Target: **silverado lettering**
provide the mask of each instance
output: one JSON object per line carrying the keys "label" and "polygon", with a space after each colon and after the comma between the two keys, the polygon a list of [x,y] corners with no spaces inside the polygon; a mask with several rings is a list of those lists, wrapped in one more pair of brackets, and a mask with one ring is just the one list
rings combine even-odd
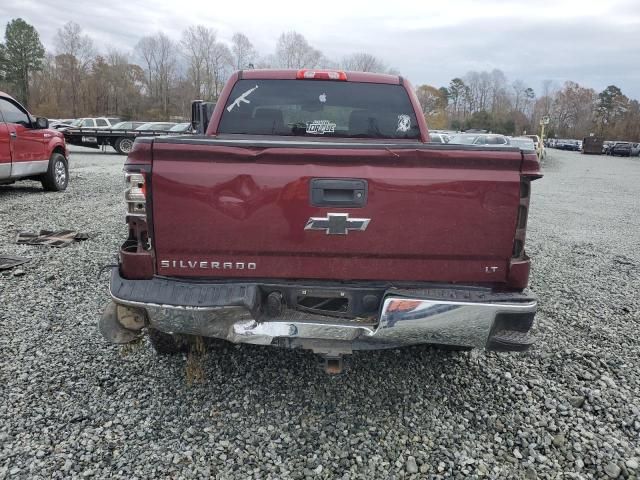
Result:
{"label": "silverado lettering", "polygon": [[341,355],[362,349],[391,348],[434,342],[454,349],[525,350],[534,342],[530,334],[538,301],[526,292],[531,262],[524,249],[532,181],[541,177],[537,153],[504,145],[452,145],[431,143],[424,116],[410,82],[398,76],[357,72],[273,70],[249,70],[232,74],[211,114],[208,105],[194,101],[192,125],[199,135],[137,138],[125,166],[128,237],[120,249],[119,267],[113,269],[110,288],[112,299],[99,324],[109,342],[128,343],[145,331],[158,352],[179,352],[186,338],[211,337],[226,341],[309,349],[325,357],[328,370],[339,370]]}
{"label": "silverado lettering", "polygon": [[198,268],[203,269],[245,269],[254,270],[257,268],[257,264],[252,262],[227,262],[209,261],[187,260],[160,260],[160,268],[189,268],[194,269]]}

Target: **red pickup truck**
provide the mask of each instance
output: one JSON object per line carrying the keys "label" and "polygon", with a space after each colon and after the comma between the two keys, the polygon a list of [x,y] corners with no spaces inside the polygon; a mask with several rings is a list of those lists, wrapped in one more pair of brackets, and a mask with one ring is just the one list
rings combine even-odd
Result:
{"label": "red pickup truck", "polygon": [[63,134],[55,130],[48,128],[48,119],[40,117],[34,118],[20,104],[7,94],[0,92],[0,184],[12,183],[20,179],[32,179],[41,181],[45,190],[56,191],[66,190],[69,181],[68,166],[68,154]]}
{"label": "red pickup truck", "polygon": [[158,352],[180,351],[195,335],[234,342],[310,349],[325,357],[328,370],[339,370],[341,356],[354,351],[429,343],[467,349],[524,350],[533,342],[529,335],[538,303],[525,290],[531,265],[524,249],[531,181],[541,177],[537,154],[505,146],[474,146],[430,144],[425,119],[411,85],[402,76],[332,71],[251,70],[237,72],[230,77],[210,118],[195,118],[194,126],[207,134],[178,137],[137,138],[125,164],[128,237],[121,248],[119,268],[113,268],[110,286],[111,300],[100,321],[101,330],[109,342],[130,342],[145,330]]}

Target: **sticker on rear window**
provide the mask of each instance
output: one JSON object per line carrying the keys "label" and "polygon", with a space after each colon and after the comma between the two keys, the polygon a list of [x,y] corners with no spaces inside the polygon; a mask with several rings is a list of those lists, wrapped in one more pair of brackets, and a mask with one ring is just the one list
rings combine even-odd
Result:
{"label": "sticker on rear window", "polygon": [[306,133],[320,135],[327,133],[334,133],[335,131],[336,124],[331,122],[328,120],[315,120],[307,124]]}
{"label": "sticker on rear window", "polygon": [[402,132],[406,132],[410,130],[411,126],[411,119],[409,115],[401,114],[398,117],[397,131]]}
{"label": "sticker on rear window", "polygon": [[259,88],[257,84],[256,86],[248,90],[243,93],[227,107],[227,112],[231,112],[235,106],[240,106],[240,103],[245,103],[249,104],[250,102],[247,98],[252,92]]}
{"label": "sticker on rear window", "polygon": [[319,95],[319,101],[322,103],[326,103],[327,99],[327,95],[325,93],[321,93],[323,94]]}

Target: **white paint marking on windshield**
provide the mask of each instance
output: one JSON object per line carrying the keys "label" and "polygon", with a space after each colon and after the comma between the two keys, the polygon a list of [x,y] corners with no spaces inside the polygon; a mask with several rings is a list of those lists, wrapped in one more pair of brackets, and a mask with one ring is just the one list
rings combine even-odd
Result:
{"label": "white paint marking on windshield", "polygon": [[411,119],[409,115],[401,114],[398,117],[397,131],[402,132],[406,132],[410,130],[411,126]]}
{"label": "white paint marking on windshield", "polygon": [[256,87],[250,89],[246,91],[234,100],[234,102],[227,107],[227,112],[231,112],[235,106],[240,106],[240,103],[245,103],[249,104],[250,102],[247,98],[251,93],[257,89],[258,89],[258,85],[254,86]]}

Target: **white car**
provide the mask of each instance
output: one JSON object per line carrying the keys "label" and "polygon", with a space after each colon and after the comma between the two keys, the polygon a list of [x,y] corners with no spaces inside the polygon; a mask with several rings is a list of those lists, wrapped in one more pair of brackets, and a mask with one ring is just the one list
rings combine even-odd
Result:
{"label": "white car", "polygon": [[449,135],[441,133],[435,132],[429,132],[430,142],[430,143],[434,143],[445,144],[449,143]]}
{"label": "white car", "polygon": [[508,146],[509,142],[507,138],[503,135],[498,134],[476,133],[462,133],[450,137],[449,144],[456,144],[486,146]]}
{"label": "white car", "polygon": [[81,118],[74,120],[71,124],[73,128],[83,128],[106,129],[111,128],[114,124],[121,122],[119,118],[98,117],[92,118],[87,117],[85,118]]}
{"label": "white car", "polygon": [[134,130],[141,131],[168,131],[177,124],[176,123],[170,122],[151,122],[141,125]]}

